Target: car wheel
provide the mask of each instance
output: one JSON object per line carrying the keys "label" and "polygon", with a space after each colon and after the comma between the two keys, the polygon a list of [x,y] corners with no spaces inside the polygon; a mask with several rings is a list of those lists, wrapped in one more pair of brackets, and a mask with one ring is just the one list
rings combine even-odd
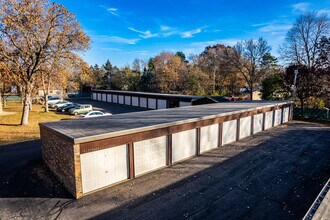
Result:
{"label": "car wheel", "polygon": [[78,112],[74,112],[74,115],[78,115]]}

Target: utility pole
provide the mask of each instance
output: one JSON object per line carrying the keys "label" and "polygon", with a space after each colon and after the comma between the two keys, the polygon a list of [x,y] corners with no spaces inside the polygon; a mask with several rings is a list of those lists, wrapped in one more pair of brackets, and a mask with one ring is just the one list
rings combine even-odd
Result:
{"label": "utility pole", "polygon": [[292,121],[293,117],[293,109],[295,100],[296,92],[296,82],[298,73],[298,69],[294,70],[294,75],[295,73],[294,77],[293,90],[292,97],[291,110],[291,114],[290,118]]}

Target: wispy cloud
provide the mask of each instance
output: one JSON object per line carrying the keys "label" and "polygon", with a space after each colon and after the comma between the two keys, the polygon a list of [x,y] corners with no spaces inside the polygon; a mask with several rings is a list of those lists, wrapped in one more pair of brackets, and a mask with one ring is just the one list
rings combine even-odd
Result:
{"label": "wispy cloud", "polygon": [[293,25],[283,24],[271,24],[267,25],[258,29],[258,31],[263,32],[279,32],[288,31],[292,26]]}
{"label": "wispy cloud", "polygon": [[126,44],[133,45],[137,43],[140,39],[136,38],[125,38],[117,36],[101,35],[95,35],[97,36],[92,36],[92,40],[95,42],[104,43],[115,43]]}
{"label": "wispy cloud", "polygon": [[271,22],[267,22],[263,23],[253,24],[250,26],[254,27],[258,27],[265,26],[271,24]]}
{"label": "wispy cloud", "polygon": [[292,8],[294,13],[299,13],[306,12],[308,9],[310,4],[307,2],[303,2],[299,3],[291,5]]}
{"label": "wispy cloud", "polygon": [[141,31],[131,27],[128,28],[128,29],[134,32],[140,33],[139,37],[140,35],[140,37],[145,39],[155,37],[159,36],[158,35],[157,33],[151,33],[149,30],[145,31]]}
{"label": "wispy cloud", "polygon": [[330,9],[322,9],[318,11],[319,16],[320,15],[323,14],[327,14],[325,15],[330,16]]}
{"label": "wispy cloud", "polygon": [[106,10],[112,14],[112,15],[119,16],[117,12],[119,10],[116,8],[107,8]]}
{"label": "wispy cloud", "polygon": [[182,39],[183,38],[192,38],[193,36],[194,35],[199,33],[203,30],[201,28],[197,28],[197,29],[186,31],[180,33]]}
{"label": "wispy cloud", "polygon": [[109,48],[105,47],[107,48],[101,48],[101,50],[106,51],[111,51],[116,52],[123,51],[121,49],[115,48]]}
{"label": "wispy cloud", "polygon": [[134,32],[139,33],[139,37],[146,39],[156,37],[164,38],[175,35],[179,36],[182,38],[191,38],[195,35],[202,32],[202,31],[205,27],[198,28],[191,30],[181,30],[175,27],[172,27],[164,25],[160,25],[160,31],[156,32],[151,32],[150,30],[144,31],[142,31],[132,27],[129,27],[128,29]]}
{"label": "wispy cloud", "polygon": [[170,27],[165,25],[161,25],[160,27],[161,31],[167,31],[171,29]]}

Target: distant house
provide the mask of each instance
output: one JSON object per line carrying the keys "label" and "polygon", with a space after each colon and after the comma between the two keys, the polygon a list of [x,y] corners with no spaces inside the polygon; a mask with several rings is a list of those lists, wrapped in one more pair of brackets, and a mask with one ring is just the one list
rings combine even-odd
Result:
{"label": "distant house", "polygon": [[[255,89],[253,92],[252,96],[252,100],[262,100],[262,93],[259,89]],[[251,97],[250,90],[246,88],[242,88],[241,90],[240,88],[240,92],[245,98],[246,96],[247,100],[251,100]]]}
{"label": "distant house", "polygon": [[[65,92],[63,89],[54,87],[51,87],[49,91],[49,95],[48,93],[49,96],[54,96],[63,97]],[[38,91],[38,96],[44,96],[44,90],[41,88],[39,88]]]}

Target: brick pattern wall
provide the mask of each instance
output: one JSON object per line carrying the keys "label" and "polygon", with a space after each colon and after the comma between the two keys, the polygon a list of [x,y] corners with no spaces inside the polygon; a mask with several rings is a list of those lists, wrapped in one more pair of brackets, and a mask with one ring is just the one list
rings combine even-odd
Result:
{"label": "brick pattern wall", "polygon": [[76,192],[77,194],[76,187],[75,171],[74,154],[74,145],[68,141],[52,132],[47,129],[41,127],[40,126],[42,159],[52,171],[56,176],[65,186],[71,194],[72,193],[76,198]]}

